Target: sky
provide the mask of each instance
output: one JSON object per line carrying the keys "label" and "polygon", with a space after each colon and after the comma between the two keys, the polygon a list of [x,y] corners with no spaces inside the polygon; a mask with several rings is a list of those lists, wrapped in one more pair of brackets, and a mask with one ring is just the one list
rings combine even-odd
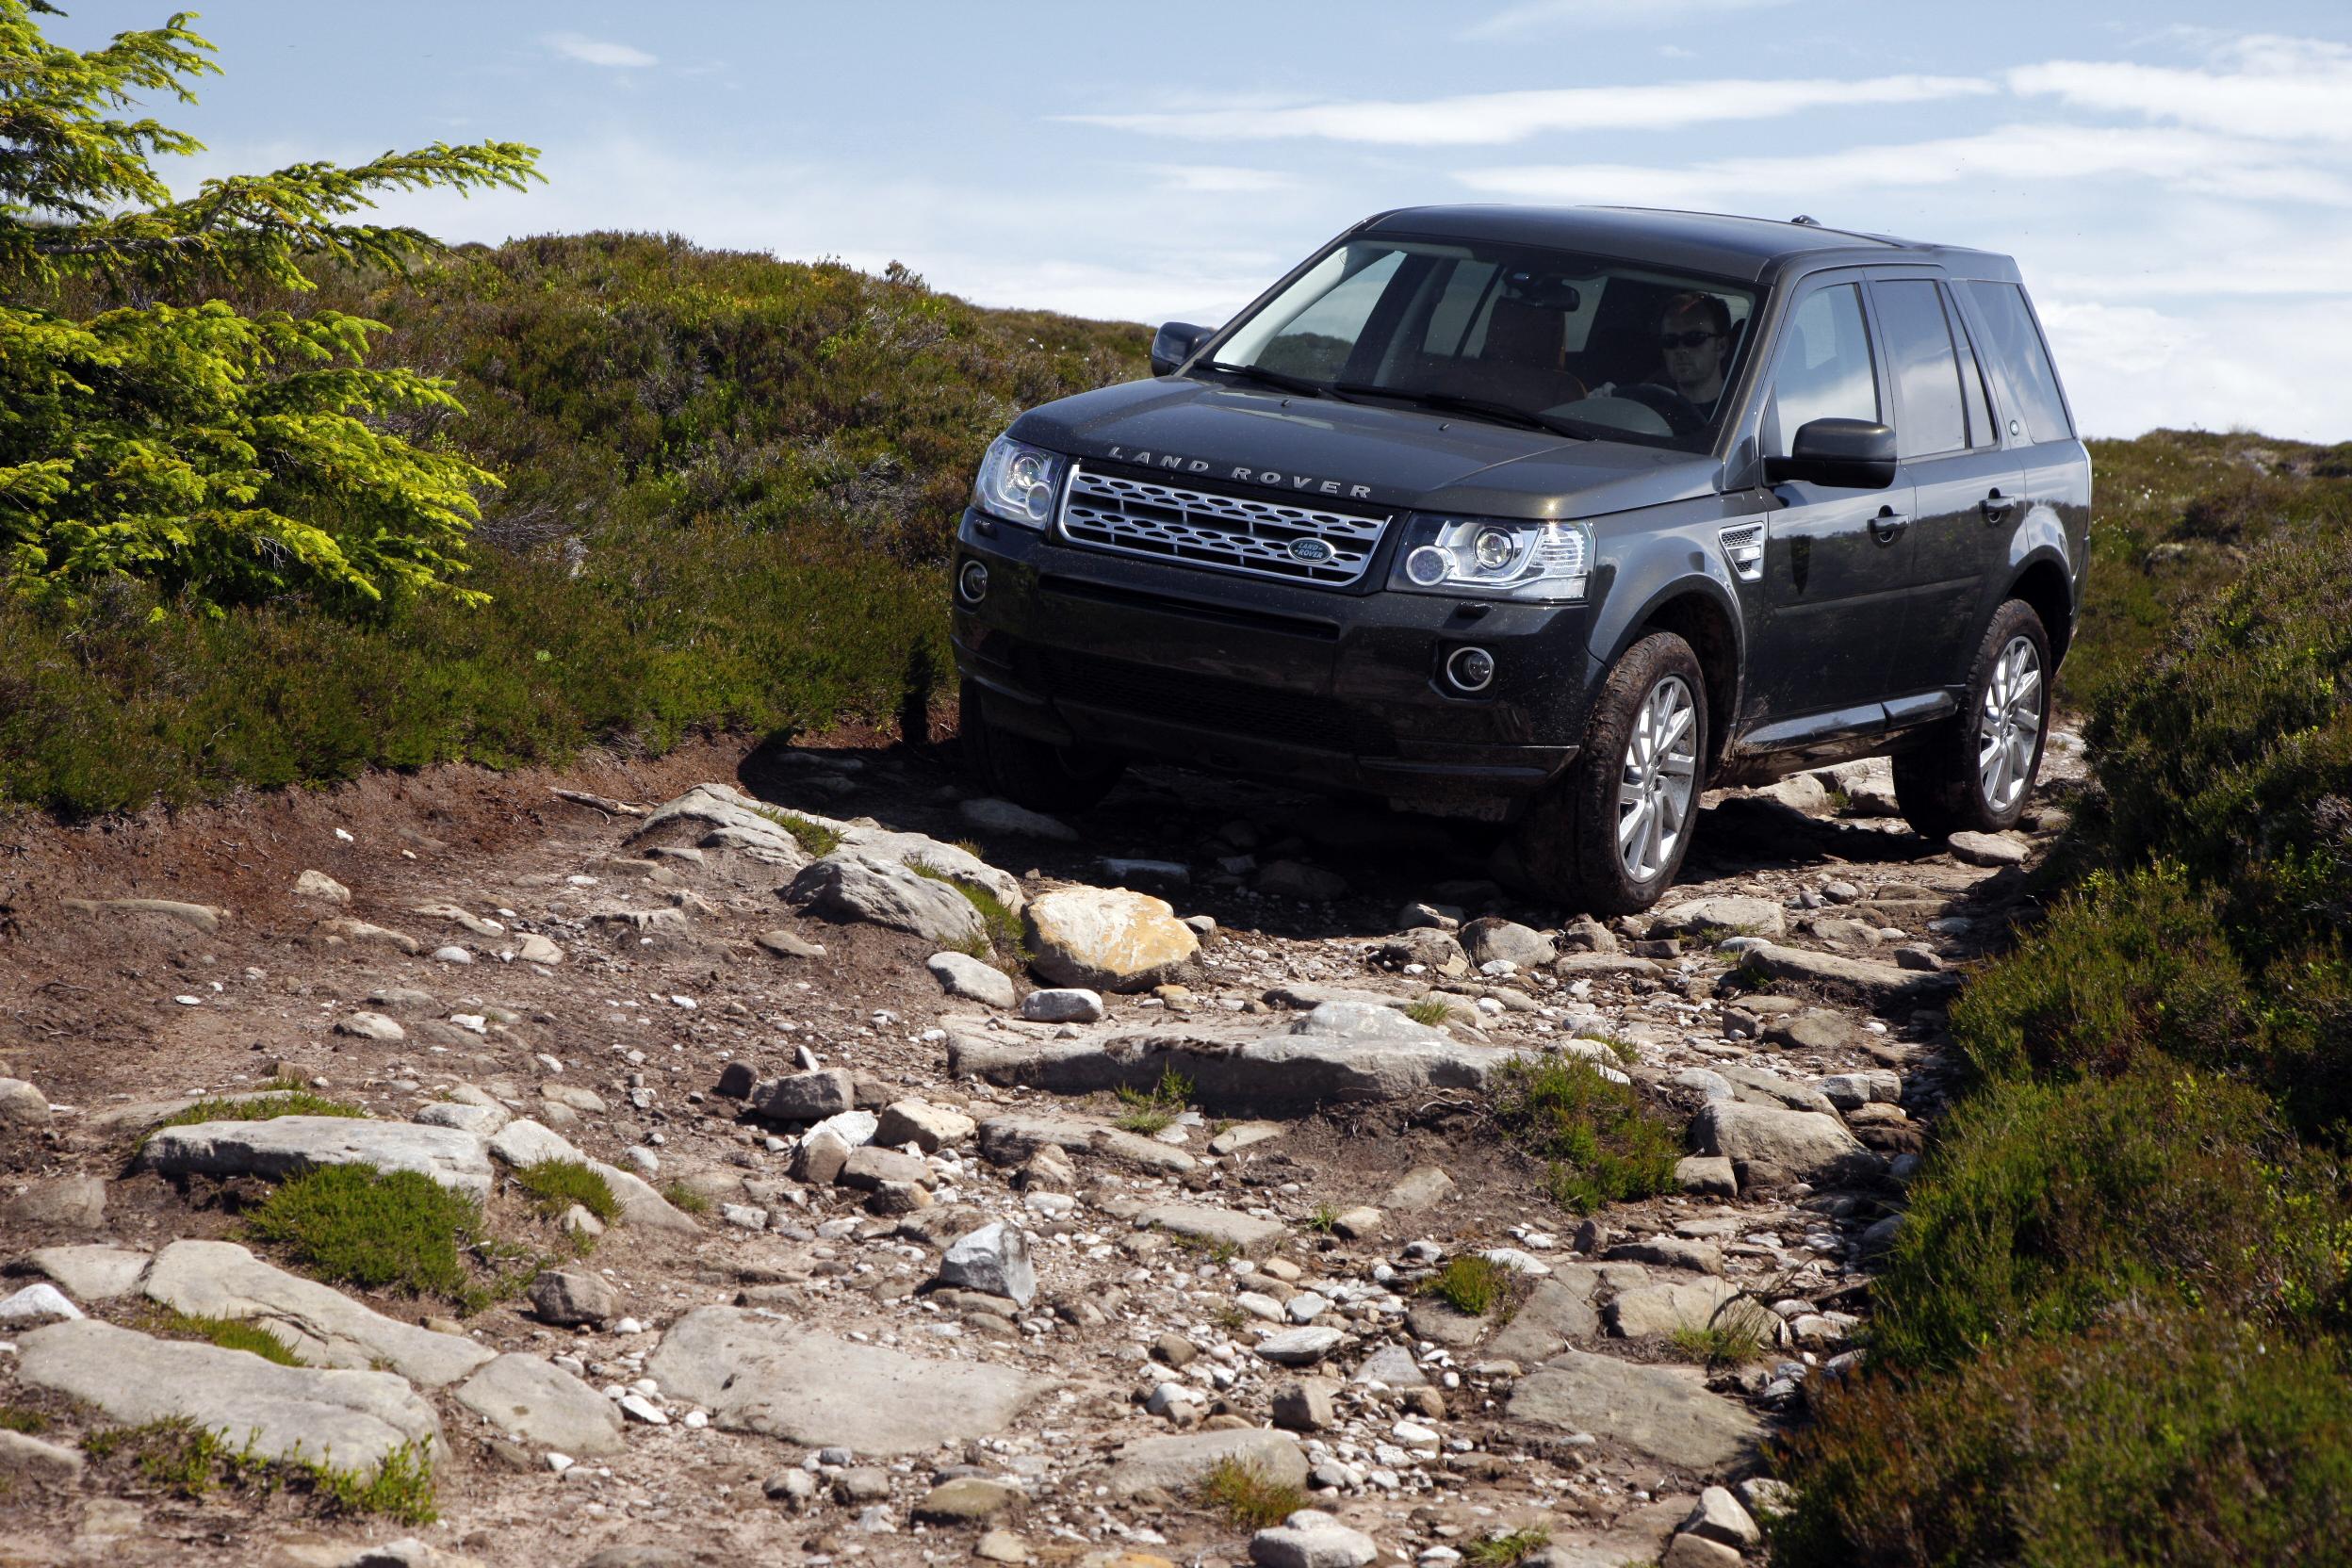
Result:
{"label": "sky", "polygon": [[[381,210],[455,241],[610,228],[674,232],[702,245],[878,268],[894,259],[966,299],[1116,318],[1219,322],[1329,237],[1373,211],[1434,203],[1625,204],[1750,213],[2006,252],[2023,267],[2085,434],[2128,436],[2162,425],[2352,440],[2352,6],[2342,0],[2135,1],[1950,0],[1184,0],[1181,5],[643,0],[413,0],[393,10],[326,0],[213,0],[194,26],[220,48],[197,106],[146,106],[209,148],[165,170],[174,186],[318,157],[348,162],[435,140],[517,139],[540,148],[546,182],[522,194],[392,196]],[[49,36],[78,48],[168,14],[132,0],[69,0]]]}

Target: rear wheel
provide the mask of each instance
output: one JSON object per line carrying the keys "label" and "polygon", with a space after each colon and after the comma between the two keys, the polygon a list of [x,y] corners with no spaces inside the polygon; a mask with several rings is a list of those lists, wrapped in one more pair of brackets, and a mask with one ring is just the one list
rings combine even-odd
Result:
{"label": "rear wheel", "polygon": [[1051,744],[989,724],[979,688],[966,678],[959,682],[959,740],[966,770],[975,782],[989,792],[1034,810],[1048,812],[1081,812],[1099,803],[1124,773],[1124,760],[1119,757],[1089,754]]}
{"label": "rear wheel", "polygon": [[2024,810],[2042,756],[2049,718],[2050,651],[2047,631],[2036,612],[2022,600],[2009,600],[1996,612],[1974,660],[1962,711],[1941,725],[1927,743],[1894,758],[1896,801],[1906,822],[1924,837],[1939,840],[1960,830],[1997,832],[2014,825]]}
{"label": "rear wheel", "polygon": [[1687,854],[1703,783],[1709,723],[1703,673],[1690,645],[1674,633],[1657,632],[1639,641],[1613,667],[1594,700],[1584,746],[1570,772],[1531,811],[1519,829],[1516,845],[1521,865],[1546,894],[1595,914],[1623,914],[1647,908],[1672,885]]}

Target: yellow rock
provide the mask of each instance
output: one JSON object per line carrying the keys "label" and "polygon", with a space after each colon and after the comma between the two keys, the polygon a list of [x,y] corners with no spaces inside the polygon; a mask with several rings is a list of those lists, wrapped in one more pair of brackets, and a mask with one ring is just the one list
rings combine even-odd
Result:
{"label": "yellow rock", "polygon": [[1196,955],[1200,945],[1194,933],[1175,918],[1171,906],[1162,899],[1126,890],[1073,887],[1054,890],[1032,901],[1025,914],[1034,972],[1054,985],[1112,991],[1137,992],[1166,983]]}

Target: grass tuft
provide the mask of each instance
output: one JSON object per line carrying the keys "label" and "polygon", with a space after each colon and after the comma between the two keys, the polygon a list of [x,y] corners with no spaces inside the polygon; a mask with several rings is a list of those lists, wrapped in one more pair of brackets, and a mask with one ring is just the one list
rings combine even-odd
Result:
{"label": "grass tuft", "polygon": [[147,1326],[150,1332],[165,1337],[199,1339],[221,1348],[248,1352],[281,1365],[295,1366],[304,1364],[286,1343],[255,1322],[168,1311],[157,1315]]}
{"label": "grass tuft", "polygon": [[393,1450],[377,1469],[363,1473],[295,1455],[271,1461],[257,1454],[251,1440],[239,1447],[185,1417],[172,1417],[132,1427],[111,1428],[90,1433],[82,1441],[83,1451],[97,1464],[127,1466],[147,1483],[182,1498],[198,1499],[220,1488],[267,1496],[282,1488],[310,1496],[328,1514],[379,1515],[408,1525],[429,1525],[438,1518],[431,1456],[416,1445],[404,1445]]}
{"label": "grass tuft", "polygon": [[1505,1266],[1478,1254],[1462,1254],[1450,1259],[1443,1269],[1420,1286],[1421,1293],[1436,1298],[1466,1315],[1483,1317],[1494,1313],[1507,1317],[1526,1294],[1528,1285],[1521,1275]]}
{"label": "grass tuft", "polygon": [[206,1098],[160,1119],[140,1140],[140,1147],[157,1131],[170,1127],[215,1121],[263,1120],[290,1116],[329,1117],[366,1119],[369,1113],[360,1106],[322,1096],[299,1086],[282,1089],[274,1083],[266,1096],[251,1099]]}
{"label": "grass tuft", "polygon": [[1462,1548],[1463,1560],[1469,1568],[1509,1568],[1548,1546],[1552,1541],[1549,1531],[1541,1527],[1530,1527],[1504,1534],[1482,1537],[1465,1544]]}
{"label": "grass tuft", "polygon": [[[986,961],[1000,954],[1018,965],[1026,965],[1035,956],[1027,944],[1024,923],[1001,898],[986,888],[914,858],[904,862],[915,874],[954,887],[971,905],[982,919],[987,951],[971,954]],[[970,952],[970,943],[956,950]]]}
{"label": "grass tuft", "polygon": [[1726,1303],[1707,1325],[1677,1327],[1669,1337],[1672,1347],[1686,1359],[1712,1369],[1739,1367],[1761,1358],[1772,1345],[1770,1314],[1765,1308],[1742,1298]]}
{"label": "grass tuft", "polygon": [[27,1435],[38,1435],[48,1429],[52,1423],[50,1417],[42,1412],[26,1407],[0,1404],[0,1430],[7,1430]]}
{"label": "grass tuft", "polygon": [[1188,1106],[1195,1089],[1193,1081],[1167,1066],[1159,1082],[1151,1090],[1139,1090],[1122,1085],[1115,1090],[1117,1099],[1126,1109],[1114,1124],[1122,1130],[1148,1135],[1155,1135],[1173,1123]]}
{"label": "grass tuft", "polygon": [[662,1196],[674,1207],[684,1213],[699,1216],[710,1214],[713,1206],[710,1200],[703,1193],[680,1180],[673,1180],[662,1189]]}
{"label": "grass tuft", "polygon": [[609,1223],[619,1217],[620,1204],[604,1176],[582,1162],[557,1158],[539,1161],[512,1172],[515,1184],[531,1196],[540,1214],[556,1218],[577,1204],[599,1219]]}
{"label": "grass tuft", "polygon": [[765,806],[754,808],[757,812],[782,826],[798,843],[800,847],[813,857],[821,858],[833,853],[843,838],[838,830],[792,811]]}
{"label": "grass tuft", "polygon": [[1452,1008],[1446,1001],[1434,996],[1425,996],[1409,1004],[1402,1009],[1407,1017],[1417,1023],[1432,1027],[1443,1025],[1452,1015]]}
{"label": "grass tuft", "polygon": [[1640,1199],[1673,1190],[1674,1166],[1682,1152],[1679,1132],[1645,1103],[1636,1086],[1611,1082],[1582,1058],[1547,1056],[1536,1061],[1522,1057],[1507,1061],[1494,1077],[1493,1115],[1516,1145],[1547,1163],[1546,1187],[1556,1203],[1586,1215],[1605,1203]]}
{"label": "grass tuft", "polygon": [[1225,1519],[1236,1528],[1255,1530],[1278,1525],[1292,1513],[1306,1506],[1306,1494],[1300,1487],[1273,1481],[1256,1467],[1230,1458],[1217,1462],[1199,1485],[1199,1499],[1202,1507]]}

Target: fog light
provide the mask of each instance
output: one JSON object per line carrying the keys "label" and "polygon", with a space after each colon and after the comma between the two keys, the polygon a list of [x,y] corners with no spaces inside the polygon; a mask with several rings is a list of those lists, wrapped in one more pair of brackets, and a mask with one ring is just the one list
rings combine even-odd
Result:
{"label": "fog light", "polygon": [[985,598],[988,586],[988,573],[985,564],[977,560],[967,561],[959,572],[957,581],[959,596],[969,604],[977,604]]}
{"label": "fog light", "polygon": [[1465,693],[1477,693],[1484,690],[1492,683],[1495,671],[1494,660],[1487,650],[1474,645],[1457,648],[1447,659],[1445,666],[1447,678],[1457,689]]}
{"label": "fog light", "polygon": [[1453,563],[1446,552],[1432,546],[1424,545],[1413,549],[1406,558],[1403,568],[1410,580],[1419,586],[1431,587],[1445,581]]}

